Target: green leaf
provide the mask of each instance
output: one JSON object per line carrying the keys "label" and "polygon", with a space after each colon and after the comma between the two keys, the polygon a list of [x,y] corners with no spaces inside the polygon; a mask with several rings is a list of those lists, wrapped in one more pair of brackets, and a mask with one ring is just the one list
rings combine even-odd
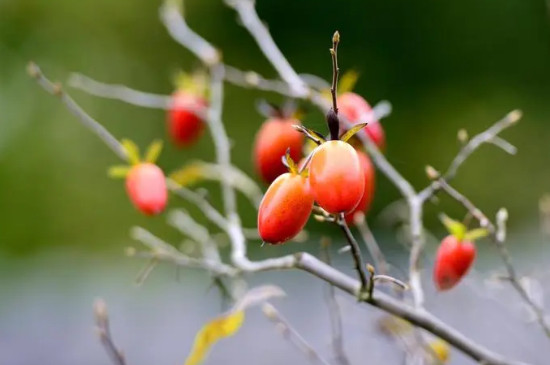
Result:
{"label": "green leaf", "polygon": [[445,214],[441,214],[440,218],[442,222],[449,232],[452,235],[457,238],[458,242],[463,240],[467,230],[466,226],[460,222],[452,219],[446,215]]}
{"label": "green leaf", "polygon": [[126,165],[117,165],[115,166],[111,166],[108,170],[108,176],[115,179],[126,178],[131,168],[130,166]]}
{"label": "green leaf", "polygon": [[128,162],[133,165],[136,164],[140,163],[140,158],[139,149],[135,143],[132,140],[128,139],[123,139],[122,138],[121,143],[125,150],[127,154],[128,158]]}
{"label": "green leaf", "polygon": [[464,238],[465,240],[470,241],[474,241],[488,236],[489,235],[489,231],[487,229],[483,228],[476,228],[465,233]]}
{"label": "green leaf", "polygon": [[211,347],[218,341],[223,338],[231,336],[237,332],[241,327],[244,320],[244,313],[243,309],[238,311],[233,311],[220,317],[216,318],[205,324],[196,336],[192,350],[185,362],[185,365],[197,365],[203,362]]}
{"label": "green leaf", "polygon": [[163,144],[162,140],[157,139],[152,142],[148,148],[146,152],[145,159],[146,162],[155,163],[160,155],[161,152],[163,147]]}
{"label": "green leaf", "polygon": [[346,142],[358,132],[362,129],[367,126],[368,123],[360,123],[356,125],[355,125],[344,134],[340,137],[340,140]]}
{"label": "green leaf", "polygon": [[359,73],[357,71],[353,70],[347,70],[340,78],[340,80],[338,84],[338,90],[339,94],[343,94],[343,93],[352,91],[359,77]]}

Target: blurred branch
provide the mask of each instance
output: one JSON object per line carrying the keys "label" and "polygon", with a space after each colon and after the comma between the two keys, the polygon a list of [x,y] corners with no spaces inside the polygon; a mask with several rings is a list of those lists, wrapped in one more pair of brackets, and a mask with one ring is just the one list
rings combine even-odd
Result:
{"label": "blurred branch", "polygon": [[100,340],[107,353],[112,360],[115,365],[126,365],[126,361],[124,355],[115,345],[111,335],[110,330],[108,314],[106,303],[101,299],[97,299],[94,304],[94,314],[96,325],[96,330]]}
{"label": "blurred branch", "polygon": [[384,275],[388,274],[389,270],[388,264],[381,250],[368,225],[363,213],[359,213],[355,215],[354,222],[356,226],[359,231],[367,249],[369,251],[370,255],[374,262],[377,270],[380,274]]}
{"label": "blurred branch", "polygon": [[350,246],[352,255],[357,273],[361,283],[361,291],[360,296],[363,292],[369,285],[369,281],[366,276],[364,267],[365,263],[362,258],[360,249],[358,244],[350,230],[346,222],[344,213],[341,213],[335,223],[339,226],[343,233]]}
{"label": "blurred branch", "polygon": [[280,314],[274,306],[268,303],[264,303],[262,306],[262,311],[265,316],[276,325],[276,328],[280,331],[284,338],[294,345],[307,356],[308,359],[313,363],[317,363],[325,365],[330,365],[330,363],[322,357],[320,355],[303,337],[296,329],[292,327],[288,321]]}
{"label": "blurred branch", "polygon": [[[336,361],[341,365],[349,365],[350,363],[344,349],[343,336],[342,314],[336,298],[335,288],[331,284],[327,284],[325,293],[325,298],[329,310],[332,338],[331,342]],[[321,241],[321,252],[323,261],[328,265],[332,266],[330,254],[330,240],[324,237]]]}
{"label": "blurred branch", "polygon": [[243,25],[254,39],[266,58],[273,66],[281,77],[289,86],[296,96],[306,96],[309,92],[308,87],[291,66],[275,43],[268,30],[257,14],[253,0],[225,0],[226,4],[236,10]]}
{"label": "blurred branch", "polygon": [[143,228],[139,227],[133,227],[130,234],[132,238],[144,244],[151,251],[145,252],[137,252],[131,248],[128,252],[129,255],[142,258],[147,258],[172,263],[179,266],[193,268],[202,269],[217,275],[227,276],[231,277],[236,275],[238,271],[232,267],[211,259],[199,259],[190,257],[183,254],[173,246],[167,243]]}

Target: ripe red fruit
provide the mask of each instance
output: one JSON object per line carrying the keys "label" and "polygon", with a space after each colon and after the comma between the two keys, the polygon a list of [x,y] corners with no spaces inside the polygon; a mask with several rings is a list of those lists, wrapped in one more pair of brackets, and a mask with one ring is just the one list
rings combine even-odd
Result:
{"label": "ripe red fruit", "polygon": [[337,140],[322,143],[315,151],[309,165],[309,179],[311,188],[316,202],[329,213],[346,213],[352,211],[359,203],[364,193],[365,179],[363,170],[360,159],[355,149],[349,144],[345,142]]}
{"label": "ripe red fruit", "polygon": [[443,239],[437,251],[434,272],[434,281],[437,289],[441,291],[450,289],[456,285],[467,272],[471,266],[476,256],[476,247],[471,241],[459,241],[454,235],[449,235]]}
{"label": "ripe red fruit", "polygon": [[369,157],[365,153],[357,151],[359,158],[363,171],[365,184],[364,188],[364,192],[361,199],[356,207],[350,212],[345,215],[346,222],[349,224],[353,224],[355,215],[359,212],[364,212],[368,211],[372,202],[374,196],[375,186],[375,169]]}
{"label": "ripe red fruit", "polygon": [[194,143],[200,136],[204,129],[205,123],[196,113],[196,111],[206,112],[207,103],[203,98],[188,92],[182,91],[178,91],[173,94],[172,98],[173,104],[168,114],[168,131],[175,145],[179,147],[188,146]]}
{"label": "ripe red fruit", "polygon": [[140,163],[133,166],[126,177],[126,188],[128,196],[137,209],[147,215],[155,215],[161,213],[165,208],[167,201],[167,190],[165,178],[163,171],[157,166],[151,163]]}
{"label": "ripe red fruit", "polygon": [[275,180],[278,176],[285,173],[287,169],[280,160],[284,156],[287,150],[290,149],[290,157],[296,161],[300,160],[302,153],[302,147],[304,136],[293,128],[292,125],[301,123],[294,119],[271,118],[262,125],[255,138],[254,155],[254,161],[256,169],[261,177],[266,183],[270,183]]}
{"label": "ripe red fruit", "polygon": [[258,215],[258,231],[260,236],[263,241],[271,244],[278,244],[283,243],[296,236],[304,227],[312,211],[314,200],[307,179],[299,174],[291,173],[285,173],[280,176],[270,185],[261,202]]}
{"label": "ripe red fruit", "polygon": [[[372,120],[374,117],[372,108],[364,98],[357,94],[352,92],[346,92],[338,97],[338,106],[339,112],[351,122],[356,124],[366,122],[370,123],[359,133],[367,133],[373,142],[377,145],[380,150],[384,150],[386,145],[385,134],[381,124],[378,120]],[[341,134],[344,132],[341,129]]]}

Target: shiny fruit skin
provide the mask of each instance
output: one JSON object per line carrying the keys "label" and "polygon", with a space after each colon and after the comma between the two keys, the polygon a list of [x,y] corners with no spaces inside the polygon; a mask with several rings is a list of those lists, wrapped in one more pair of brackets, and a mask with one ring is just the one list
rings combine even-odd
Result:
{"label": "shiny fruit skin", "polygon": [[455,286],[468,271],[475,259],[476,253],[476,247],[472,242],[466,241],[459,242],[456,237],[449,235],[443,239],[437,251],[434,272],[434,281],[438,290],[442,291],[450,289]]}
{"label": "shiny fruit skin", "polygon": [[359,203],[364,193],[365,179],[361,162],[357,152],[351,145],[342,141],[334,140],[323,143],[316,149],[309,165],[309,182],[316,202],[324,209],[330,213],[346,213],[352,211]]}
{"label": "shiny fruit skin", "polygon": [[281,159],[285,154],[288,148],[290,148],[290,157],[295,161],[299,161],[302,155],[302,147],[304,138],[303,134],[296,131],[291,125],[300,124],[299,121],[292,119],[271,118],[262,125],[255,138],[254,153],[254,161],[257,172],[266,183],[270,183],[288,170],[283,164]]}
{"label": "shiny fruit skin", "polygon": [[375,169],[373,164],[368,156],[365,153],[357,151],[363,170],[365,183],[363,196],[356,207],[350,212],[345,215],[346,222],[349,224],[353,224],[355,214],[359,212],[367,212],[371,204],[374,197],[375,185]]}
{"label": "shiny fruit skin", "polygon": [[[369,124],[359,133],[367,133],[373,142],[377,145],[380,150],[385,150],[386,145],[385,134],[381,123],[377,120],[370,120],[373,113],[372,108],[364,98],[357,94],[352,92],[346,92],[338,97],[338,106],[339,112],[351,122],[356,123],[368,122]],[[340,132],[343,133],[344,129]]]}
{"label": "shiny fruit skin", "polygon": [[126,188],[128,196],[136,208],[143,213],[147,215],[155,215],[161,213],[165,208],[167,201],[167,191],[166,180],[163,172],[157,165],[150,163],[140,163],[132,167],[126,178]]}
{"label": "shiny fruit skin", "polygon": [[184,91],[177,91],[172,95],[173,104],[168,113],[168,121],[167,125],[169,134],[174,144],[179,147],[189,146],[196,142],[203,132],[205,125],[204,121],[192,111],[197,110],[206,110],[207,103],[203,98]]}
{"label": "shiny fruit skin", "polygon": [[262,241],[272,244],[281,244],[296,236],[304,227],[312,211],[314,200],[306,178],[298,174],[288,173],[284,173],[277,178],[269,187],[264,196],[259,207],[258,220],[258,231]]}

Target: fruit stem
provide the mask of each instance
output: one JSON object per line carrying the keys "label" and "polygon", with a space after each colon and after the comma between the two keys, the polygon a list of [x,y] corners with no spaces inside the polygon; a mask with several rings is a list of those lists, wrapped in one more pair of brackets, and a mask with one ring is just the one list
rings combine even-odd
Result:
{"label": "fruit stem", "polygon": [[330,51],[331,56],[332,60],[332,66],[333,70],[331,90],[332,102],[332,109],[328,112],[327,117],[327,122],[330,132],[331,140],[338,140],[339,128],[338,110],[337,101],[337,89],[339,70],[337,56],[337,49],[340,39],[339,31],[335,31],[332,40],[333,45]]}

